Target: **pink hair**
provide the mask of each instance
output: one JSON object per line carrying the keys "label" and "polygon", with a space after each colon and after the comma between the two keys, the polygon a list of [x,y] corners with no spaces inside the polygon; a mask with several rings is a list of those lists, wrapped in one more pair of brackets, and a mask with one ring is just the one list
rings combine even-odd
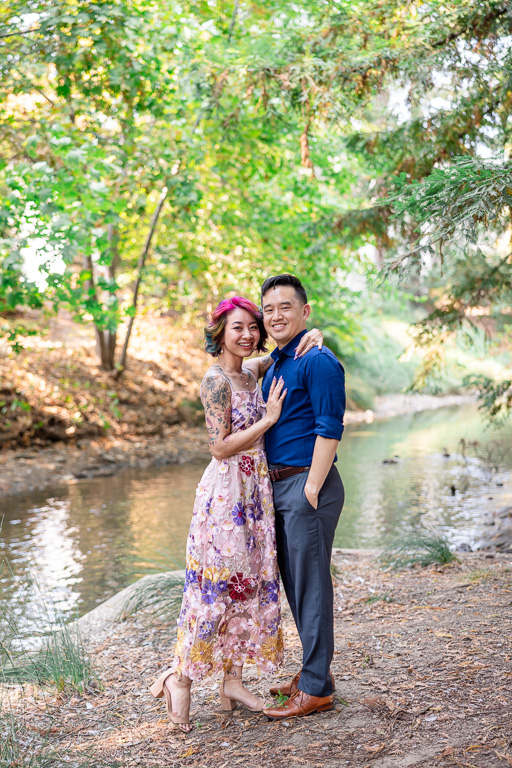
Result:
{"label": "pink hair", "polygon": [[222,300],[213,311],[210,319],[215,323],[224,315],[238,307],[244,309],[254,316],[259,318],[261,316],[258,307],[253,302],[243,297],[235,296],[231,298]]}
{"label": "pink hair", "polygon": [[256,320],[260,333],[260,340],[257,347],[257,351],[265,351],[265,343],[267,335],[263,325],[262,316],[260,311],[256,304],[243,297],[235,296],[231,298],[222,300],[213,311],[209,322],[205,329],[205,350],[216,357],[220,354],[223,335],[228,314],[237,308],[243,309],[250,313]]}

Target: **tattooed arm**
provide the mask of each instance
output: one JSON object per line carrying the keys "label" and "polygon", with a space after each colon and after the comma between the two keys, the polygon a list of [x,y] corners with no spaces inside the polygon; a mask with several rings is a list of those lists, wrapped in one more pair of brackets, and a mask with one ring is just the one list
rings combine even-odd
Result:
{"label": "tattooed arm", "polygon": [[207,374],[204,378],[201,385],[201,398],[204,409],[206,425],[209,437],[210,450],[215,455],[214,449],[217,444],[222,442],[225,437],[230,433],[231,427],[231,389],[228,381],[220,374]]}
{"label": "tattooed arm", "polygon": [[272,363],[273,361],[270,354],[264,355],[266,356],[245,360],[244,359],[243,365],[243,369],[249,370],[255,377],[257,381],[262,378],[265,373]]}
{"label": "tattooed arm", "polygon": [[222,375],[205,375],[201,388],[201,397],[205,412],[206,425],[209,435],[210,450],[215,459],[221,459],[226,458],[249,448],[277,421],[281,412],[282,403],[287,391],[283,390],[283,381],[273,382],[267,403],[267,413],[262,419],[245,430],[231,434],[231,390],[228,382]]}

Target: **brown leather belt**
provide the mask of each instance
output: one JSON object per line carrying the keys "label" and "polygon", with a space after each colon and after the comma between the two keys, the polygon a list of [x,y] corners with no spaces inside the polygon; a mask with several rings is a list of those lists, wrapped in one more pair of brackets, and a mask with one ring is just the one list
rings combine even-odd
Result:
{"label": "brown leather belt", "polygon": [[276,481],[284,479],[292,476],[298,474],[308,471],[310,468],[309,466],[305,467],[292,467],[290,466],[272,470],[271,469],[269,473],[272,481]]}

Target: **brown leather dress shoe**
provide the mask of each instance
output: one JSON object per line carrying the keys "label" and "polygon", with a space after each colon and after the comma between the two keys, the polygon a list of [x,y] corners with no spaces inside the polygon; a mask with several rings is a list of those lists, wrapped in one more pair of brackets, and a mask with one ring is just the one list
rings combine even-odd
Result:
{"label": "brown leather dress shoe", "polygon": [[[291,696],[298,688],[298,683],[302,672],[298,672],[290,682],[277,686],[271,687],[269,692],[273,696],[278,696],[280,693],[284,696]],[[331,671],[329,672],[331,680],[333,692],[335,691],[335,683],[334,678]]]}
{"label": "brown leather dress shoe", "polygon": [[283,705],[278,707],[264,709],[263,712],[270,720],[279,720],[291,717],[301,717],[313,714],[317,712],[332,710],[334,706],[334,699],[332,695],[325,697],[316,697],[308,694],[297,689]]}
{"label": "brown leather dress shoe", "polygon": [[282,684],[282,685],[271,687],[269,691],[272,696],[277,696],[281,694],[285,696],[291,696],[298,688],[298,682],[300,678],[301,673],[299,671],[292,679],[291,681]]}

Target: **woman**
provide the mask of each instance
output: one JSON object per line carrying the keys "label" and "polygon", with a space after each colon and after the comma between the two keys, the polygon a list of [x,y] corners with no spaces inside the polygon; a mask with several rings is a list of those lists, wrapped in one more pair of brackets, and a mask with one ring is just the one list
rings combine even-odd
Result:
{"label": "woman", "polygon": [[[173,664],[149,689],[155,697],[165,696],[169,718],[185,732],[191,731],[189,715],[191,681],[213,673],[225,673],[220,689],[221,707],[230,711],[238,701],[254,712],[261,711],[265,702],[243,686],[242,672],[245,661],[253,662],[264,673],[273,674],[282,660],[283,645],[280,624],[279,582],[277,569],[272,494],[264,448],[264,434],[279,418],[286,393],[282,380],[273,382],[266,406],[257,383],[271,363],[270,355],[252,360],[245,360],[256,351],[265,351],[266,334],[258,308],[247,299],[236,297],[221,302],[212,314],[211,321],[205,330],[206,350],[220,361],[208,370],[200,387],[213,459],[205,471],[198,487],[187,545],[186,577]],[[315,329],[305,336],[298,352],[305,352],[322,341]]]}

